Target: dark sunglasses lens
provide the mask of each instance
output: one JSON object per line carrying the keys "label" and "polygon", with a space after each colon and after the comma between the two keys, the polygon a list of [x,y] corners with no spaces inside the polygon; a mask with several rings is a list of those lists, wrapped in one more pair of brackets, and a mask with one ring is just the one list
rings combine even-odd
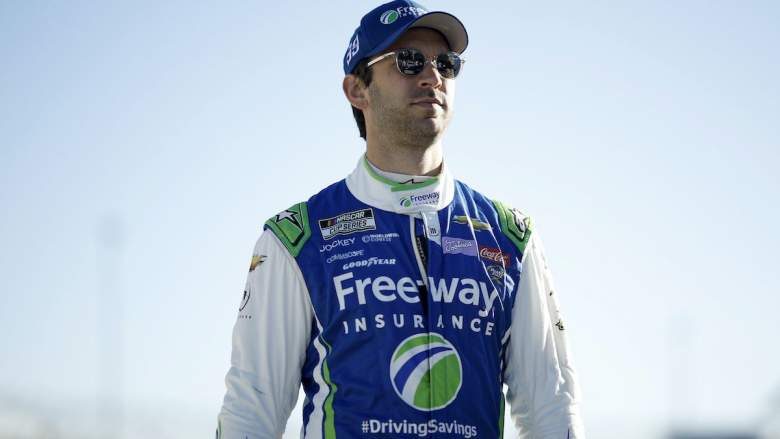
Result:
{"label": "dark sunglasses lens", "polygon": [[453,79],[458,75],[461,67],[461,60],[458,54],[454,52],[441,53],[436,58],[436,64],[439,72],[444,78]]}
{"label": "dark sunglasses lens", "polygon": [[424,56],[420,51],[409,49],[402,49],[397,52],[396,56],[396,60],[398,68],[403,74],[410,75],[417,75],[424,69],[426,61]]}

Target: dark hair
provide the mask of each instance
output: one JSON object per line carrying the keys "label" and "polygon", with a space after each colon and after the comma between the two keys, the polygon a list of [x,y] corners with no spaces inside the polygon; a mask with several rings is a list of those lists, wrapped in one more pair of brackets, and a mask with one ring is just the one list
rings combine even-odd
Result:
{"label": "dark hair", "polygon": [[[367,87],[369,86],[372,80],[372,70],[367,67],[368,59],[363,59],[356,67],[353,73],[362,84]],[[352,111],[359,130],[360,137],[366,140],[366,127],[365,118],[362,110],[352,106]]]}

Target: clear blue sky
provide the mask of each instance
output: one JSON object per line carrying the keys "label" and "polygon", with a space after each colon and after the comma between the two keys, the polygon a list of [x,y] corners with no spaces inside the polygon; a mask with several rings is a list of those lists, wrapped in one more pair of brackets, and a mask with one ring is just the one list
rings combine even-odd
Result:
{"label": "clear blue sky", "polygon": [[[93,401],[99,381],[100,320],[122,324],[121,391],[129,404],[203,413],[209,434],[223,395],[223,377],[229,364],[230,336],[252,246],[266,218],[348,174],[364,148],[341,90],[341,58],[358,20],[373,4],[349,0],[338,4],[142,2],[7,2],[0,4],[0,199],[0,395],[22,395],[30,401]],[[432,9],[445,8],[463,20],[470,34],[468,61],[457,85],[456,114],[444,142],[447,162],[460,179],[533,215],[545,241],[584,390],[584,417],[593,437],[606,438],[623,428],[663,429],[672,423],[755,427],[780,392],[779,310],[780,285],[775,252],[780,246],[780,83],[780,3],[769,1],[602,2],[560,3],[439,1],[425,3]],[[99,242],[100,226],[108,221],[121,236],[118,253],[108,252]],[[123,311],[102,312],[98,292],[107,290],[108,306],[123,304]],[[100,266],[116,276],[102,281],[97,273]]]}

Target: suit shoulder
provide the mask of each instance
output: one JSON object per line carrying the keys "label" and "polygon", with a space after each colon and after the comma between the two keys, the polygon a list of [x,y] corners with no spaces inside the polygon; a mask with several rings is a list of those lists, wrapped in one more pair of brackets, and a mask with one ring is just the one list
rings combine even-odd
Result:
{"label": "suit shoulder", "polygon": [[463,182],[457,181],[460,190],[478,203],[491,206],[495,210],[501,231],[512,241],[521,253],[523,253],[530,239],[533,228],[533,221],[531,217],[518,209],[491,198],[473,189]]}
{"label": "suit shoulder", "polygon": [[311,230],[310,211],[314,208],[322,203],[337,197],[340,190],[344,190],[345,185],[343,179],[329,185],[310,197],[307,201],[299,202],[269,218],[264,224],[264,229],[269,230],[276,236],[287,249],[293,257],[297,257],[311,236]]}
{"label": "suit shoulder", "polygon": [[269,218],[264,225],[264,229],[272,231],[293,257],[297,257],[304,245],[311,235],[311,229],[309,224],[309,220],[307,202],[299,202]]}

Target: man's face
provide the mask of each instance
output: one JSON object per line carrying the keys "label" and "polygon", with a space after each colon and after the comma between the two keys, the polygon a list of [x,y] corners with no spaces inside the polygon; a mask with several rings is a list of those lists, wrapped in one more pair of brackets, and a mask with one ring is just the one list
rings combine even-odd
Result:
{"label": "man's face", "polygon": [[[395,58],[391,56],[371,66],[372,71],[372,80],[368,89],[369,107],[366,112],[367,124],[374,125],[368,129],[373,129],[383,138],[407,144],[427,146],[433,143],[442,135],[450,120],[454,101],[455,81],[450,79],[443,78],[430,62],[419,75],[411,76],[403,75],[396,67]],[[406,32],[391,46],[384,53],[403,48],[414,48],[419,50],[429,59],[449,50],[446,40],[436,31],[425,28],[412,28]]]}

